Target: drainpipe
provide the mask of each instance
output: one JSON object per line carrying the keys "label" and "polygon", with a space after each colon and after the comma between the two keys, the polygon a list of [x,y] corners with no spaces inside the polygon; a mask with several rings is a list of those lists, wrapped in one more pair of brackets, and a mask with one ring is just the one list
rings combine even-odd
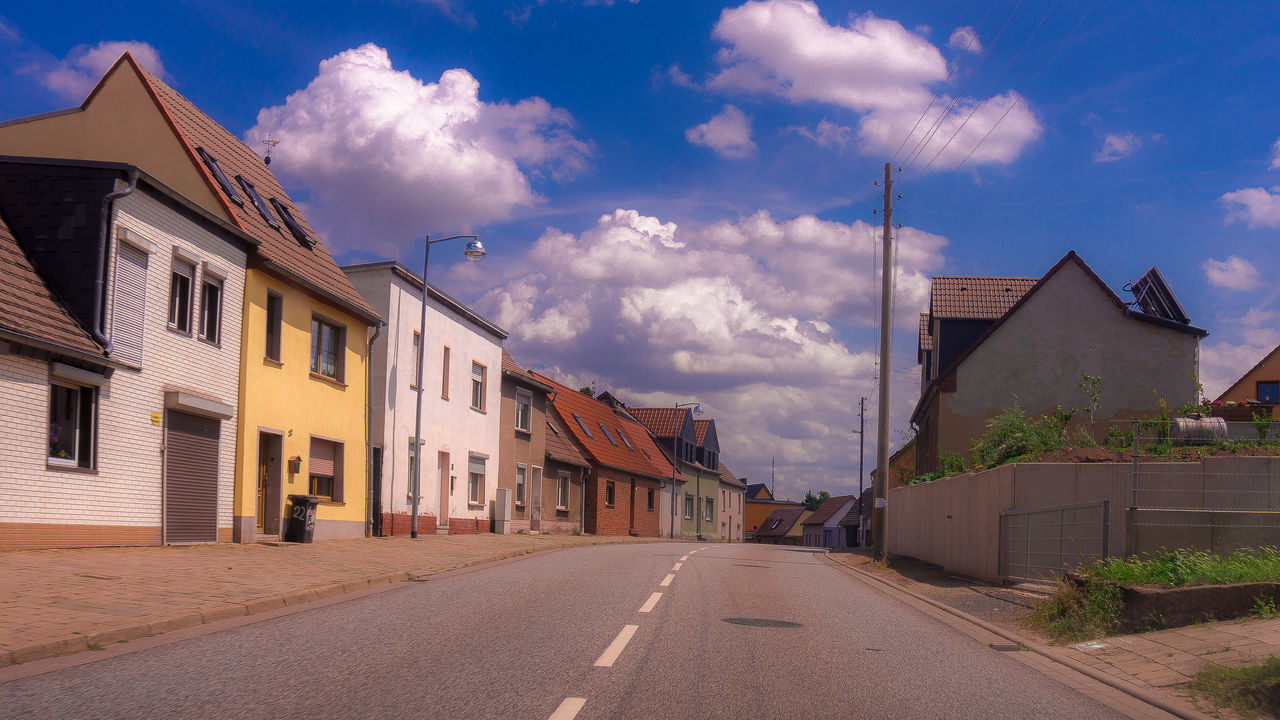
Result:
{"label": "drainpipe", "polygon": [[373,346],[381,331],[382,324],[376,324],[373,334],[368,341],[368,348],[366,358],[366,394],[367,398],[366,435],[366,451],[367,471],[366,475],[367,495],[366,524],[366,536],[372,536],[374,503],[374,499],[372,479],[374,471],[372,449],[372,422],[374,409],[371,379],[371,369],[373,357]]}
{"label": "drainpipe", "polygon": [[128,171],[128,184],[123,188],[108,194],[103,197],[100,215],[99,243],[95,281],[93,316],[90,331],[94,339],[103,346],[104,354],[109,356],[113,349],[111,342],[105,336],[105,309],[107,257],[109,245],[109,231],[114,200],[131,194],[136,188],[139,172],[136,168]]}

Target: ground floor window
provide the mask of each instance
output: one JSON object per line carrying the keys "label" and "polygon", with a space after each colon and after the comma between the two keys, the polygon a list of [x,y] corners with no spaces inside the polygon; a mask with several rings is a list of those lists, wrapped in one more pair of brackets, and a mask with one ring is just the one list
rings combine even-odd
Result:
{"label": "ground floor window", "polygon": [[684,497],[684,519],[693,519],[694,515],[694,498],[690,495],[686,494]]}
{"label": "ground floor window", "polygon": [[96,429],[97,393],[94,387],[55,383],[51,383],[48,447],[47,455],[51,464],[93,468],[96,451]]}
{"label": "ground floor window", "polygon": [[650,487],[647,491],[647,509],[652,512],[655,508],[655,490]]}
{"label": "ground floor window", "polygon": [[469,459],[468,478],[468,500],[469,504],[476,505],[482,504],[484,496],[485,470],[485,459],[480,457],[472,456]]}
{"label": "ground floor window", "polygon": [[561,472],[558,476],[557,509],[564,510],[568,509],[570,494],[570,478],[568,473]]}
{"label": "ground floor window", "polygon": [[714,501],[712,497],[706,497],[703,509],[704,511],[704,520],[709,521],[713,520],[713,507]]}
{"label": "ground floor window", "polygon": [[521,463],[517,463],[516,467],[515,482],[515,503],[522,506],[526,501],[526,486],[527,466]]}
{"label": "ground floor window", "polygon": [[342,444],[334,441],[312,437],[310,444],[310,452],[308,465],[309,493],[331,501],[341,502],[343,498],[342,485]]}
{"label": "ground floor window", "polygon": [[607,481],[605,491],[605,504],[612,507],[615,503],[615,483],[612,481]]}

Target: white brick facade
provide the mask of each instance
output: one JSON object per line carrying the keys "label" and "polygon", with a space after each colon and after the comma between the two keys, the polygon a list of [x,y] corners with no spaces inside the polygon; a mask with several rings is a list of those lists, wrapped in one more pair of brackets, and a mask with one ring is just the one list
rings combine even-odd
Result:
{"label": "white brick facade", "polygon": [[[237,404],[246,255],[241,248],[162,202],[149,190],[141,187],[115,202],[108,270],[107,331],[110,338],[117,247],[122,231],[136,244],[148,249],[142,360],[140,369],[116,368],[99,389],[97,416],[97,457],[95,473],[47,467],[50,390],[50,362],[16,355],[0,355],[0,417],[5,418],[5,440],[0,445],[0,523],[31,524],[160,527],[162,519],[162,483],[165,392],[180,391],[235,408]],[[169,283],[174,248],[199,261],[193,284],[192,334],[188,336],[168,330]],[[218,446],[218,524],[220,538],[230,536],[236,443],[236,416],[221,422]],[[208,267],[222,277],[221,345],[198,339],[201,279]]]}

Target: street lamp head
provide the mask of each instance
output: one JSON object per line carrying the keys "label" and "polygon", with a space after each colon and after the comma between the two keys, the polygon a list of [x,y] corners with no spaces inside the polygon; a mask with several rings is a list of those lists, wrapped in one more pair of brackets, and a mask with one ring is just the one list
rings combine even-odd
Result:
{"label": "street lamp head", "polygon": [[700,404],[694,404],[696,405],[692,408],[692,412],[694,416],[699,416],[703,415],[704,411]]}
{"label": "street lamp head", "polygon": [[486,251],[482,243],[479,239],[473,239],[467,242],[464,251],[464,255],[470,262],[477,262],[485,257]]}

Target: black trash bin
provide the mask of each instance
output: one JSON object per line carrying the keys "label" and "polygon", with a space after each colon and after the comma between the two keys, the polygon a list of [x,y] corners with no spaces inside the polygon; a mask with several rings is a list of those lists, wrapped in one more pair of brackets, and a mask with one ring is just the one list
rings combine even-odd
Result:
{"label": "black trash bin", "polygon": [[316,510],[321,498],[313,495],[290,494],[288,498],[291,506],[283,540],[287,542],[312,543],[314,534],[316,515]]}

